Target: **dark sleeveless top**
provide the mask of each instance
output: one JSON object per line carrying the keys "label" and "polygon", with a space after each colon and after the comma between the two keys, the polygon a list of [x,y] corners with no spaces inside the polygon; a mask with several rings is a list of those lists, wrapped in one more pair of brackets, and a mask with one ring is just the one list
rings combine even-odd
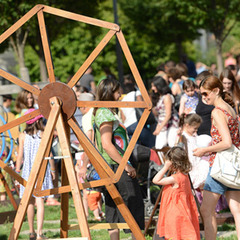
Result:
{"label": "dark sleeveless top", "polygon": [[199,135],[206,134],[210,136],[211,124],[211,113],[214,108],[214,106],[205,104],[202,102],[202,98],[200,94],[199,96],[199,100],[198,104],[196,108],[196,114],[197,114],[202,118],[202,122],[198,130],[197,134]]}

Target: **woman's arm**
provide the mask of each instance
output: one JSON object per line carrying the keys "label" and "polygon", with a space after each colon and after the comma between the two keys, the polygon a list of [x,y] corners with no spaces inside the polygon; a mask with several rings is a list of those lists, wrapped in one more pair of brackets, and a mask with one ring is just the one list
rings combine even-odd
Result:
{"label": "woman's arm", "polygon": [[21,133],[19,136],[19,145],[17,158],[16,163],[16,171],[19,172],[20,172],[20,170],[23,158],[24,145],[25,133]]}
{"label": "woman's arm", "polygon": [[164,119],[161,123],[158,123],[156,128],[154,132],[153,131],[153,135],[158,135],[161,131],[163,127],[167,124],[171,117],[172,111],[172,102],[171,97],[168,93],[166,96],[165,94],[164,102],[163,100],[165,107],[166,115]]}
{"label": "woman's arm", "polygon": [[[122,157],[117,150],[112,142],[112,136],[113,122],[105,122],[100,125],[100,128],[101,142],[103,148],[112,160],[119,164],[121,163]],[[125,168],[125,171],[127,171],[128,175],[134,178],[135,176],[136,178],[136,172],[134,168],[128,164],[127,164]]]}
{"label": "woman's arm", "polygon": [[171,176],[167,177],[164,177],[164,176],[171,166],[172,165],[171,161],[167,160],[166,161],[163,167],[155,176],[152,181],[154,184],[159,185],[164,185],[175,184],[177,183],[175,179]]}
{"label": "woman's arm", "polygon": [[225,115],[222,111],[218,109],[214,109],[212,112],[212,116],[213,120],[212,124],[214,124],[218,130],[222,138],[222,141],[214,145],[209,146],[204,148],[198,148],[193,150],[194,156],[202,157],[205,154],[211,152],[218,152],[227,149],[231,147],[232,143],[230,132],[230,131],[227,124],[227,119]]}

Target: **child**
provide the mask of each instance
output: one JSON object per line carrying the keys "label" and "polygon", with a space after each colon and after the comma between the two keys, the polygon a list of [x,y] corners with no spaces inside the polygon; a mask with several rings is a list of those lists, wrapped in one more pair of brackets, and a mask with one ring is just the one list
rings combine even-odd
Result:
{"label": "child", "polygon": [[180,116],[184,113],[186,114],[191,113],[195,113],[196,108],[199,100],[197,92],[195,91],[196,87],[195,83],[191,80],[185,80],[183,84],[183,89],[184,93],[182,96],[180,100],[179,115]]}
{"label": "child", "polygon": [[[209,156],[204,156],[200,158],[195,156],[193,156],[193,150],[197,148],[200,141],[198,141],[199,136],[197,136],[197,131],[202,121],[201,117],[198,115],[194,113],[186,115],[184,114],[180,115],[179,127],[182,129],[183,143],[185,139],[185,147],[188,154],[188,157],[190,162],[192,166],[192,168],[189,174],[190,174],[191,180],[193,184],[194,189],[202,188],[208,174],[209,168],[209,164],[208,160]],[[200,142],[206,146],[209,146],[211,142],[211,137],[208,135],[203,136],[200,138],[205,140]]]}
{"label": "child", "polygon": [[[167,239],[179,240],[183,239],[200,240],[200,234],[198,216],[197,207],[194,198],[192,194],[191,187],[189,179],[188,174],[191,169],[191,165],[186,152],[183,148],[179,147],[174,147],[168,151],[166,155],[166,160],[164,165],[162,169],[157,173],[153,179],[153,183],[159,185],[164,185],[162,196],[158,221],[157,229],[157,233],[160,237],[164,237]],[[164,177],[167,171],[171,171],[173,174],[167,177]]]}
{"label": "child", "polygon": [[[26,124],[26,128],[24,132],[19,135],[19,150],[16,163],[16,172],[20,173],[20,169],[23,158],[22,177],[26,180],[28,180],[33,164],[36,155],[40,145],[42,133],[44,129],[42,115],[39,115],[34,118],[27,121]],[[27,215],[29,227],[30,232],[29,237],[30,240],[36,240],[47,239],[42,233],[43,222],[44,218],[44,198],[32,196],[30,200],[29,205],[27,211]],[[43,190],[53,188],[52,177],[54,180],[55,176],[54,159],[49,160],[51,167],[47,166],[45,177],[42,187]],[[37,208],[37,234],[35,233],[34,228],[34,207],[35,201]],[[24,190],[24,188],[21,184],[20,189],[20,198],[22,198]],[[32,108],[26,111],[25,114],[27,114],[36,110]]]}

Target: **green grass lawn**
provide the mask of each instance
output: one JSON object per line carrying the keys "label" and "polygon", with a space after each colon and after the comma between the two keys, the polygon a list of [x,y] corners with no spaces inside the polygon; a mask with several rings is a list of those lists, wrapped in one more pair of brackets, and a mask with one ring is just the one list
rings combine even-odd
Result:
{"label": "green grass lawn", "polygon": [[[60,206],[49,206],[45,205],[45,214],[43,230],[47,237],[52,238],[60,238]],[[104,240],[109,239],[109,236],[107,230],[91,230],[91,234],[92,240]],[[13,223],[7,223],[0,225],[0,240],[7,240],[11,230]],[[77,224],[77,217],[72,197],[69,200],[69,224]],[[20,234],[18,239],[28,239],[28,224],[25,217],[25,220],[21,228]],[[217,228],[220,231],[231,231],[235,230],[235,225],[225,224]],[[0,212],[10,211],[14,210],[11,204],[5,206],[0,206]],[[73,231],[69,231],[69,237],[81,237],[80,231],[75,230]],[[121,229],[120,234],[120,239],[125,239],[123,240],[131,239],[131,234],[125,234]],[[237,240],[237,235],[223,238],[218,238],[216,239]],[[91,223],[95,222],[91,211],[87,222]],[[145,240],[152,240],[152,236],[147,236]],[[35,217],[35,228],[36,226],[36,215]]]}

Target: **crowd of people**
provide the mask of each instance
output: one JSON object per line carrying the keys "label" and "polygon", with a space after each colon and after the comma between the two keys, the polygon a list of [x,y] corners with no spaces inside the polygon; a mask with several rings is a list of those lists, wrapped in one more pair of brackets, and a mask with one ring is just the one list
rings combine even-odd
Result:
{"label": "crowd of people", "polygon": [[[164,166],[153,179],[153,183],[159,185],[165,185],[162,198],[157,227],[157,234],[166,239],[200,239],[197,208],[192,194],[190,180],[201,205],[201,213],[203,217],[205,230],[205,239],[216,239],[216,213],[229,206],[234,218],[239,239],[240,237],[240,195],[239,191],[227,187],[212,178],[209,174],[217,152],[228,149],[233,143],[236,147],[240,146],[239,139],[238,120],[240,97],[238,72],[232,67],[232,63],[224,68],[219,77],[205,65],[194,69],[193,65],[188,59],[184,62],[178,63],[169,61],[157,67],[157,73],[152,77],[149,93],[153,106],[151,113],[154,119],[151,123],[145,124],[137,142],[149,148],[158,150],[160,157],[162,149],[167,146],[171,149],[166,153]],[[135,108],[99,108],[79,107],[74,115],[84,133],[97,148],[115,173],[131,138],[138,124]],[[142,101],[142,96],[131,73],[125,76],[123,85],[121,85],[114,75],[106,71],[106,75],[96,84],[90,67],[73,89],[79,101]],[[39,145],[44,125],[44,117],[40,115],[19,126],[19,150],[16,165],[16,172],[21,173],[27,181]],[[115,185],[140,228],[144,230],[144,203],[140,187],[136,177],[136,171],[129,161],[120,179]],[[83,200],[86,216],[88,216],[88,207],[93,212],[95,220],[102,221],[104,217],[107,222],[124,222],[124,219],[107,191],[103,189],[83,189]],[[33,197],[30,202],[27,213],[30,231],[30,240],[46,239],[42,232],[44,212],[44,198]],[[37,106],[37,100],[30,92],[23,90],[16,98],[15,109],[19,117],[34,110]],[[86,153],[77,151],[74,156],[76,174],[79,182],[88,181],[88,173],[92,167]],[[50,161],[46,173],[44,189],[52,188],[58,184],[58,174],[59,162]],[[77,138],[71,130],[70,138],[71,146],[81,149]],[[5,95],[4,100],[5,111],[9,111],[13,96]],[[38,224],[36,234],[33,226],[34,208],[36,200]],[[119,239],[119,229],[109,229],[110,239]],[[47,200],[50,205],[61,204],[51,196]],[[105,204],[105,214],[102,210],[102,203],[103,199]],[[61,154],[53,148],[52,155]],[[21,186],[20,197],[25,189]],[[4,190],[0,195],[4,196]],[[168,173],[168,177],[164,176]]]}

